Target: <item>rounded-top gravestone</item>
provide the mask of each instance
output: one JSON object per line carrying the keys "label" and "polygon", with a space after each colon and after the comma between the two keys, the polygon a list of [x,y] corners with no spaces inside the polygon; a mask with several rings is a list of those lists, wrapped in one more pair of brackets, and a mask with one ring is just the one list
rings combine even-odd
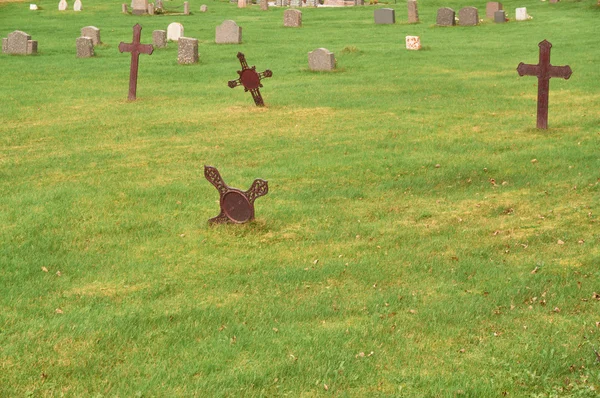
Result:
{"label": "rounded-top gravestone", "polygon": [[178,41],[180,37],[184,36],[184,26],[180,23],[176,22],[172,22],[174,23],[169,24],[167,30],[167,40]]}

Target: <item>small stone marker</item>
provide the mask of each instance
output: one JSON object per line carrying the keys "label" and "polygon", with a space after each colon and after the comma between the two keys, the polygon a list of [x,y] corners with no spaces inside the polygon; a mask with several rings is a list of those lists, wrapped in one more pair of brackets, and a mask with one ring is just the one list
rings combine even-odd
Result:
{"label": "small stone marker", "polygon": [[38,6],[35,4],[30,4],[30,10],[38,10]]}
{"label": "small stone marker", "polygon": [[149,44],[141,44],[140,41],[142,27],[137,23],[133,28],[133,38],[132,43],[127,43],[121,42],[119,45],[119,52],[131,52],[130,78],[128,100],[132,101],[136,99],[137,83],[138,72],[139,56],[140,53],[151,55],[153,52],[153,46]]}
{"label": "small stone marker", "polygon": [[200,10],[200,12],[207,12],[207,5],[201,5]]}
{"label": "small stone marker", "polygon": [[284,26],[287,27],[301,27],[302,23],[302,12],[298,10],[293,9],[289,9],[284,12]]}
{"label": "small stone marker", "polygon": [[58,7],[58,10],[61,11],[65,11],[67,9],[68,5],[67,1],[65,0],[60,0]]}
{"label": "small stone marker", "polygon": [[522,7],[520,8],[516,8],[515,13],[515,19],[518,21],[524,21],[529,19],[529,15],[528,15],[526,7]]}
{"label": "small stone marker", "polygon": [[167,47],[167,32],[164,30],[154,30],[152,34],[153,46],[157,48],[163,48]]}
{"label": "small stone marker", "polygon": [[520,63],[517,69],[519,76],[536,76],[538,80],[537,124],[537,129],[547,129],[548,119],[549,85],[550,78],[557,77],[569,79],[572,73],[570,66],[554,66],[550,64],[550,52],[552,44],[545,39],[538,45],[540,49],[539,54],[539,61],[537,65]]}
{"label": "small stone marker", "polygon": [[178,41],[178,64],[192,64],[197,63],[199,59],[198,52],[198,40],[193,38],[180,37]]}
{"label": "small stone marker", "polygon": [[406,36],[406,48],[409,50],[420,50],[421,48],[420,36]]}
{"label": "small stone marker", "polygon": [[81,0],[75,0],[73,8],[74,11],[81,11],[82,9],[82,4]]}
{"label": "small stone marker", "polygon": [[320,48],[308,53],[308,58],[309,68],[314,71],[327,71],[335,69],[336,61],[333,53],[328,50],[324,48]]}
{"label": "small stone marker", "polygon": [[132,0],[132,14],[136,15],[140,15],[147,14],[148,4],[148,0]]}
{"label": "small stone marker", "polygon": [[454,26],[456,22],[455,21],[455,12],[452,8],[444,7],[439,9],[438,8],[436,23],[439,26]]}
{"label": "small stone marker", "polygon": [[92,39],[92,42],[94,46],[101,44],[100,35],[100,31],[101,30],[96,27],[92,26],[87,26],[81,29],[81,36],[84,37],[88,37]]}
{"label": "small stone marker", "polygon": [[215,167],[205,165],[204,173],[207,180],[218,190],[220,197],[220,207],[221,211],[219,215],[209,220],[210,224],[219,223],[232,223],[239,224],[252,221],[255,215],[254,206],[254,201],[259,197],[266,195],[268,192],[268,182],[261,179],[256,179],[253,183],[249,190],[244,192],[238,189],[230,187],[224,182],[218,171]]}
{"label": "small stone marker", "polygon": [[11,32],[7,37],[2,39],[2,52],[8,54],[31,55],[37,53],[37,41],[31,40],[31,36],[26,33],[22,31],[16,31]]}
{"label": "small stone marker", "polygon": [[415,0],[408,0],[407,2],[408,14],[408,22],[411,23],[419,23],[419,19],[417,7],[417,1]]}
{"label": "small stone marker", "polygon": [[161,0],[155,0],[154,6],[155,10],[160,9],[161,11],[164,7],[163,6],[163,1]]}
{"label": "small stone marker", "polygon": [[488,2],[486,5],[486,17],[490,19],[494,19],[495,17],[495,12],[503,9],[502,3],[498,2]]}
{"label": "small stone marker", "polygon": [[225,20],[222,24],[216,27],[216,35],[215,42],[218,44],[237,44],[241,43],[242,37],[242,28],[237,25],[234,20]]}
{"label": "small stone marker", "polygon": [[261,10],[266,11],[270,8],[269,7],[268,0],[260,0],[260,4]]}
{"label": "small stone marker", "polygon": [[479,21],[478,12],[477,8],[473,7],[464,7],[459,10],[459,24],[462,26],[473,26],[478,25]]}
{"label": "small stone marker", "polygon": [[127,4],[124,4],[123,2],[122,7],[122,13],[127,14],[128,14],[128,8]]}
{"label": "small stone marker", "polygon": [[506,15],[505,10],[499,10],[494,13],[494,22],[497,23],[505,23],[506,21]]}
{"label": "small stone marker", "polygon": [[153,3],[149,3],[148,6],[147,11],[149,15],[155,15],[155,5]]}
{"label": "small stone marker", "polygon": [[184,3],[184,13],[185,15],[189,15],[190,13],[189,2],[187,1],[185,2]]}
{"label": "small stone marker", "polygon": [[172,22],[174,23],[169,24],[167,30],[167,40],[177,41],[178,39],[184,35],[184,26],[180,23],[176,22]]}
{"label": "small stone marker", "polygon": [[268,69],[261,73],[256,72],[256,66],[248,67],[244,54],[238,51],[237,57],[239,60],[243,70],[237,71],[240,77],[236,80],[232,80],[228,82],[228,85],[231,89],[242,84],[245,92],[250,91],[256,105],[257,106],[264,106],[264,102],[260,93],[259,88],[264,86],[259,82],[264,78],[272,77],[272,71]]}
{"label": "small stone marker", "polygon": [[390,8],[383,8],[381,9],[376,9],[374,12],[374,16],[375,24],[394,24],[395,22],[395,10]]}
{"label": "small stone marker", "polygon": [[92,38],[88,37],[80,37],[76,39],[77,57],[80,58],[86,58],[94,56],[94,49],[93,42]]}

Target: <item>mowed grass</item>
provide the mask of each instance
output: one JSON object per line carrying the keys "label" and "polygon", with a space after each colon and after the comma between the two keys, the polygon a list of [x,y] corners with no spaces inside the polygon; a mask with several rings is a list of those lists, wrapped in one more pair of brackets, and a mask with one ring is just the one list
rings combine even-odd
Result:
{"label": "mowed grass", "polygon": [[[485,3],[419,2],[420,25],[408,25],[404,2],[352,8],[303,9],[303,28],[283,28],[283,9],[238,8],[227,1],[209,1],[207,14],[191,1],[192,16],[128,16],[120,13],[120,3],[106,1],[84,2],[82,13],[57,12],[57,2],[42,1],[38,12],[30,12],[26,2],[0,4],[0,36],[22,29],[39,42],[37,57],[0,55],[0,396],[524,396],[597,396],[600,387],[599,336],[600,94],[598,90],[598,8],[593,1],[503,2],[511,20],[516,7],[526,6],[534,20],[497,25],[485,18]],[[177,20],[185,25],[185,35],[199,39],[200,63],[178,66],[176,44],[141,57],[137,102],[126,102],[130,56],[118,53],[118,43],[131,41],[133,24],[142,24],[142,42],[151,43],[151,32]],[[269,180],[270,193],[256,201],[256,221],[245,225],[208,226],[207,220],[219,213],[217,190],[203,178],[203,165],[217,166],[228,184],[245,190],[256,177]],[[538,43],[546,38],[553,44],[551,64],[572,66],[570,80],[551,79],[549,131],[535,130],[537,80],[516,74],[518,62],[538,63]],[[256,108],[243,88],[229,89],[226,81],[237,78],[237,51],[245,52],[249,65],[274,71],[261,89],[267,108]],[[436,8],[475,5],[484,21],[479,27],[435,27]],[[75,40],[86,25],[99,26],[103,43],[93,59],[76,59]],[[323,46],[335,53],[339,69],[329,74],[308,71],[307,52]],[[243,29],[242,45],[214,45],[214,26],[233,18]],[[375,7],[396,8],[396,25],[373,25]],[[405,35],[420,35],[424,50],[410,53],[403,48]],[[182,3],[167,1],[166,9],[178,10]]]}

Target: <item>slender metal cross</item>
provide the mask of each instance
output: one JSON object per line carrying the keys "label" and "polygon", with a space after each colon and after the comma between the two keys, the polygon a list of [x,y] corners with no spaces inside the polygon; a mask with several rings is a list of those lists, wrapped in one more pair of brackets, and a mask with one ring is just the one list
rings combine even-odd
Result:
{"label": "slender metal cross", "polygon": [[236,72],[241,76],[236,80],[232,80],[228,82],[228,87],[233,88],[239,85],[244,85],[245,92],[250,91],[256,105],[257,106],[264,106],[264,102],[260,93],[259,88],[264,86],[259,82],[264,78],[272,77],[272,71],[268,69],[261,73],[256,73],[256,66],[248,67],[244,54],[238,51],[237,57],[242,65],[242,70]]}
{"label": "slender metal cross", "polygon": [[547,129],[548,123],[549,82],[550,78],[557,77],[568,79],[572,73],[570,66],[554,66],[550,64],[550,52],[552,44],[546,40],[544,40],[538,44],[540,49],[539,56],[539,63],[536,65],[520,63],[517,69],[520,76],[528,75],[529,76],[536,76],[538,80],[537,123],[537,129]]}
{"label": "slender metal cross", "polygon": [[120,52],[131,52],[130,80],[129,87],[128,100],[132,101],[136,99],[137,81],[138,74],[139,54],[142,53],[150,55],[153,53],[153,46],[149,44],[141,44],[140,41],[142,28],[139,24],[133,25],[133,38],[132,43],[127,43],[121,42],[118,47]]}

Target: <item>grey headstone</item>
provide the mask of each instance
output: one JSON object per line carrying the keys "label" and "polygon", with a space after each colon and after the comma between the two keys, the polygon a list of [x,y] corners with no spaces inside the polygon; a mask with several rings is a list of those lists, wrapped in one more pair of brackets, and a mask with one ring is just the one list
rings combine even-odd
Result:
{"label": "grey headstone", "polygon": [[74,11],[81,11],[82,9],[82,4],[81,0],[75,0],[73,8]]}
{"label": "grey headstone", "polygon": [[505,23],[506,21],[506,14],[504,10],[499,10],[494,13],[494,22],[497,23]]}
{"label": "grey headstone", "polygon": [[58,7],[58,10],[61,11],[65,11],[67,9],[68,5],[66,0],[60,0]]}
{"label": "grey headstone", "polygon": [[189,2],[187,1],[185,2],[184,3],[184,13],[185,15],[189,15],[190,13]]}
{"label": "grey headstone", "polygon": [[148,4],[148,0],[132,0],[132,14],[136,15],[140,15],[147,14]]}
{"label": "grey headstone", "polygon": [[494,19],[495,12],[503,9],[502,3],[498,2],[488,2],[486,5],[486,18],[493,19]]}
{"label": "grey headstone", "polygon": [[3,39],[2,47],[3,53],[13,54],[28,55],[37,53],[37,41],[31,40],[31,36],[26,33],[22,31],[15,31],[11,33],[7,36],[8,37]]}
{"label": "grey headstone", "polygon": [[200,10],[200,12],[207,12],[207,5],[201,5]]}
{"label": "grey headstone", "polygon": [[154,30],[152,34],[153,46],[156,48],[163,48],[167,47],[167,32],[164,30]]}
{"label": "grey headstone", "polygon": [[93,42],[92,38],[88,37],[80,37],[76,39],[77,57],[80,58],[86,58],[94,56],[94,49]]}
{"label": "grey headstone", "polygon": [[452,8],[445,7],[443,8],[438,9],[437,15],[436,24],[440,26],[454,26],[455,24],[455,12]]}
{"label": "grey headstone", "polygon": [[374,16],[375,24],[394,24],[395,22],[395,10],[390,8],[383,8],[381,9],[376,9],[374,12]]}
{"label": "grey headstone", "polygon": [[127,14],[128,12],[128,8],[127,4],[122,4],[122,13]]}
{"label": "grey headstone", "polygon": [[92,39],[92,42],[94,46],[101,44],[100,35],[100,31],[101,30],[96,27],[92,26],[87,26],[81,29],[81,36],[84,37],[88,37]]}
{"label": "grey headstone", "polygon": [[314,71],[320,71],[333,70],[335,67],[335,58],[333,53],[328,50],[324,48],[320,48],[308,53],[308,58],[309,68]]}
{"label": "grey headstone", "polygon": [[284,26],[287,27],[301,27],[302,23],[302,12],[298,10],[293,9],[289,9],[284,12]]}
{"label": "grey headstone", "polygon": [[407,2],[408,14],[408,22],[411,23],[419,23],[419,19],[417,7],[417,1],[415,0],[408,0]]}
{"label": "grey headstone", "polygon": [[462,26],[474,26],[479,24],[478,10],[474,7],[465,7],[459,10],[459,24]]}
{"label": "grey headstone", "polygon": [[237,25],[234,20],[225,20],[222,24],[216,27],[216,35],[215,42],[218,44],[237,44],[241,43],[242,37],[242,28]]}
{"label": "grey headstone", "polygon": [[178,64],[190,64],[197,63],[199,59],[198,52],[198,40],[193,38],[180,37],[178,41]]}

